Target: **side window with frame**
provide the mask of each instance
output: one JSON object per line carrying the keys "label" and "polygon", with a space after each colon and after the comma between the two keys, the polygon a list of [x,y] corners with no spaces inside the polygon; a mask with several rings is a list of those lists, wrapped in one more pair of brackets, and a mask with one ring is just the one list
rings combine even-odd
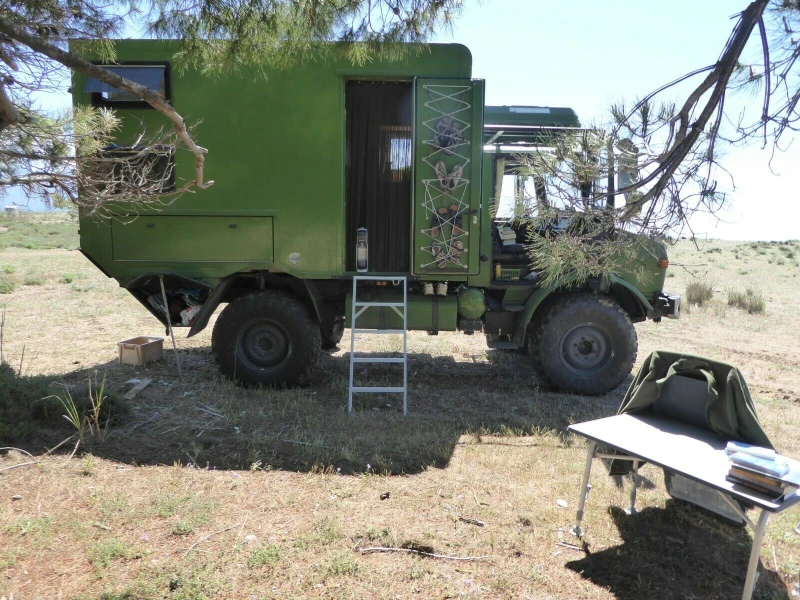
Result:
{"label": "side window with frame", "polygon": [[[146,63],[127,63],[116,65],[100,65],[113,73],[146,87],[167,101],[171,101],[170,77],[169,64],[164,62],[158,63]],[[88,77],[83,90],[92,94],[92,104],[99,106],[114,106],[130,108],[149,108],[148,104],[136,96],[92,77]]]}

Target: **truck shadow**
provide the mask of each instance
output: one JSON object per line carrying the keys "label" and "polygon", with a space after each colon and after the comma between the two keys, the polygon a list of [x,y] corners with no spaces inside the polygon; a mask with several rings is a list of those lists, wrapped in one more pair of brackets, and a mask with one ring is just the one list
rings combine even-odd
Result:
{"label": "truck shadow", "polygon": [[[78,383],[94,372],[107,374],[109,388],[120,396],[130,389],[129,380],[149,378],[153,382],[130,402],[130,411],[115,422],[102,444],[88,439],[84,450],[97,457],[135,465],[183,465],[212,469],[263,469],[311,472],[414,474],[432,468],[446,468],[464,437],[505,436],[492,443],[516,443],[508,437],[532,436],[520,443],[535,452],[543,434],[558,436],[566,447],[574,442],[565,429],[571,423],[614,414],[632,378],[605,396],[589,397],[557,393],[542,388],[523,354],[492,351],[471,362],[447,356],[418,353],[409,355],[409,413],[404,418],[396,395],[380,395],[357,399],[353,413],[347,414],[349,355],[340,353],[325,355],[303,384],[294,389],[242,389],[219,378],[209,347],[181,350],[184,382],[182,387],[172,354],[146,368],[128,367],[113,361],[64,376],[65,383]],[[696,598],[739,598],[750,543],[746,531],[723,526],[691,509],[667,501],[666,509],[648,508],[630,518],[617,508],[608,509],[619,533],[602,537],[621,537],[623,543],[566,563],[567,567],[622,600],[674,597],[669,591],[677,578],[690,578],[680,589],[697,590]],[[756,598],[789,598],[777,574],[763,573]],[[45,431],[25,448],[35,453],[64,439],[70,430]],[[388,385],[397,372],[376,368],[373,383]]]}
{"label": "truck shadow", "polygon": [[[118,419],[103,444],[88,444],[93,455],[125,463],[148,464],[191,464],[221,469],[245,469],[268,465],[272,468],[305,471],[332,468],[355,474],[370,469],[377,472],[413,474],[430,467],[446,468],[461,436],[523,436],[548,432],[562,437],[567,444],[566,427],[573,422],[614,414],[628,383],[602,397],[585,397],[546,390],[532,374],[527,356],[512,352],[490,351],[471,362],[423,353],[409,354],[408,416],[402,415],[402,394],[374,394],[354,396],[354,412],[347,414],[349,359],[348,353],[323,354],[314,370],[299,387],[288,389],[243,389],[219,377],[208,347],[180,351],[185,384],[182,388],[172,353],[145,368],[128,367],[113,361],[65,376],[66,383],[79,382],[95,371],[107,374],[109,389],[121,396],[130,389],[130,379],[150,378],[153,382],[130,402],[130,412]],[[396,365],[374,365],[356,372],[357,385],[399,385],[403,382]],[[44,439],[35,440],[28,446],[33,452],[63,439],[65,431],[43,432]]]}
{"label": "truck shadow", "polygon": [[[629,517],[621,508],[612,506],[607,509],[623,543],[595,552],[588,550],[584,558],[567,562],[565,566],[601,588],[607,589],[619,600],[639,600],[643,598],[673,598],[677,588],[695,598],[741,598],[751,543],[747,530],[721,523],[713,517],[686,504],[671,500],[662,508],[646,508]],[[762,565],[753,599],[788,600],[789,595],[778,574]]]}

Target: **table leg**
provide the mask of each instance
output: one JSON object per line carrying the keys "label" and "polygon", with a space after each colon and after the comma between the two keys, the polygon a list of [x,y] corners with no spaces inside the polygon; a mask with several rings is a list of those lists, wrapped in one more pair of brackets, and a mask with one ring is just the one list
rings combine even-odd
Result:
{"label": "table leg", "polygon": [[762,510],[753,534],[753,540],[748,567],[742,599],[743,600],[750,600],[755,586],[757,570],[761,549],[769,514],[766,510]]}
{"label": "table leg", "polygon": [[631,473],[632,483],[632,488],[630,496],[630,505],[626,513],[629,515],[633,515],[637,513],[635,506],[636,501],[637,497],[637,487],[638,473],[639,461],[635,460],[634,459]]}
{"label": "table leg", "polygon": [[587,457],[582,482],[576,517],[576,523],[571,533],[580,539],[583,534],[581,527],[585,505],[589,489],[589,480],[592,464],[597,443],[594,441],[589,441],[587,452]]}

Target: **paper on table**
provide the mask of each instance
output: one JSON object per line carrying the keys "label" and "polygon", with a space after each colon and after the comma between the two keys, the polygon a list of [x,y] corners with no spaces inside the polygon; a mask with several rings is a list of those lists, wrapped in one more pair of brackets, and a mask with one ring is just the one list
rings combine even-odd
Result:
{"label": "paper on table", "polygon": [[769,460],[774,460],[776,456],[776,452],[774,450],[740,442],[729,440],[724,451],[729,455],[736,453],[743,453]]}

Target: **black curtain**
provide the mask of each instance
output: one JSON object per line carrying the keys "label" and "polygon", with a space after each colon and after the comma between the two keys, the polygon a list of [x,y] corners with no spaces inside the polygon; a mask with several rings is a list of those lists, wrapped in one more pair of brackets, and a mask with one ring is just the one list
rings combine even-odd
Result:
{"label": "black curtain", "polygon": [[347,203],[346,262],[348,270],[355,271],[355,247],[357,229],[367,227],[369,243],[369,270],[377,272],[409,272],[411,201],[411,137],[413,92],[411,84],[406,82],[375,82],[351,81],[346,84],[346,124],[347,136],[346,169]]}

